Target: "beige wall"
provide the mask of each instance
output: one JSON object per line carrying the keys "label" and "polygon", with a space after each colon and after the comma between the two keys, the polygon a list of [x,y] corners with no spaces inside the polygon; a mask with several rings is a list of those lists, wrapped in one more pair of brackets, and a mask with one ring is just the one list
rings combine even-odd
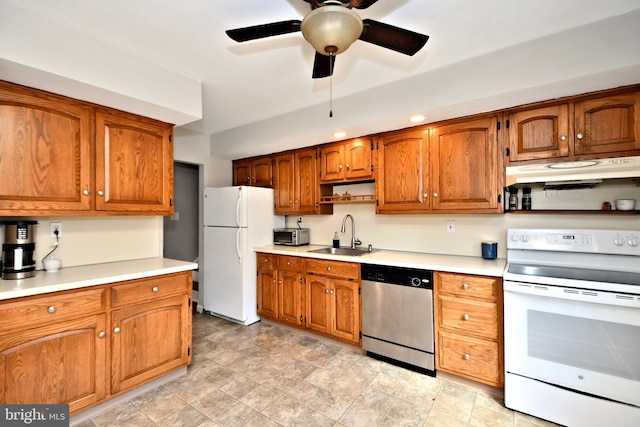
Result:
{"label": "beige wall", "polygon": [[[334,214],[330,216],[303,216],[303,227],[311,228],[311,242],[315,244],[330,245],[335,231],[339,232],[343,218],[348,212],[356,219],[356,235],[362,242],[365,247],[370,243],[376,248],[432,253],[473,256],[480,256],[480,242],[489,240],[498,242],[499,258],[506,258],[506,232],[508,228],[570,228],[627,229],[640,230],[640,215],[634,215],[534,214],[516,214],[448,215],[440,214],[418,215],[376,215],[374,203],[334,204]],[[603,189],[581,190],[571,190],[572,196],[568,197],[566,192],[558,192],[557,206],[572,206],[572,200],[589,201],[594,206],[601,206],[602,199],[614,201],[610,197],[614,194],[622,194],[640,200],[640,188],[632,185],[625,185],[615,189],[607,186]],[[366,194],[374,191],[373,183],[335,187],[333,191],[342,194],[346,189],[352,194]],[[351,236],[350,223],[348,221],[346,234],[339,234],[343,246],[349,245]],[[446,221],[455,220],[456,233],[446,233]],[[297,216],[288,216],[287,221],[289,226],[295,227]]]}

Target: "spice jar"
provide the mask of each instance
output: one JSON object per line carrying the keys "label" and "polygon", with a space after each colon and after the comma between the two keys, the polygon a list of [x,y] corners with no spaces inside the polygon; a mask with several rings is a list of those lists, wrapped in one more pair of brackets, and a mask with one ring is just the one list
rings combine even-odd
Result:
{"label": "spice jar", "polygon": [[530,210],[532,209],[531,188],[527,187],[523,187],[522,206],[522,210]]}
{"label": "spice jar", "polygon": [[512,211],[518,210],[518,188],[511,186],[513,187],[508,187],[510,195],[509,200],[509,210]]}

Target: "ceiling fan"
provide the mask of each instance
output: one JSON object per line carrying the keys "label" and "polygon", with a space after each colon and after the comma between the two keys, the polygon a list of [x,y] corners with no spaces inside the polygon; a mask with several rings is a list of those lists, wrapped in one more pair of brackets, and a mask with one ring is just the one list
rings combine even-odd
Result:
{"label": "ceiling fan", "polygon": [[327,0],[302,0],[310,4],[311,10],[302,20],[290,20],[228,30],[226,34],[235,41],[242,42],[301,31],[304,37],[316,50],[312,76],[314,79],[327,77],[332,75],[335,62],[335,56],[345,51],[357,39],[411,56],[418,52],[426,43],[429,37],[412,31],[382,23],[371,19],[362,19],[352,9],[366,9],[379,0],[351,0],[347,1]]}

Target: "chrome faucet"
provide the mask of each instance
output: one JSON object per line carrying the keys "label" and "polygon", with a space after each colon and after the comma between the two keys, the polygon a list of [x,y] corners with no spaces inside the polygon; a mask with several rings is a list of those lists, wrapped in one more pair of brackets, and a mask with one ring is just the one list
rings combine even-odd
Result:
{"label": "chrome faucet", "polygon": [[361,245],[362,243],[360,240],[355,237],[355,221],[351,214],[346,214],[342,222],[341,233],[345,233],[346,229],[346,221],[349,217],[351,220],[352,228],[351,245],[351,249],[355,249],[357,245]]}

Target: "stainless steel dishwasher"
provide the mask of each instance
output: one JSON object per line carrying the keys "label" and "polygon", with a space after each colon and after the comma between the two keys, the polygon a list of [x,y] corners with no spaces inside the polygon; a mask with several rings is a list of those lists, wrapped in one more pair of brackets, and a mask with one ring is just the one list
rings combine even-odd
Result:
{"label": "stainless steel dishwasher", "polygon": [[361,268],[362,286],[362,346],[369,356],[391,362],[435,377],[433,295],[433,272],[429,270],[376,265],[362,264]]}

